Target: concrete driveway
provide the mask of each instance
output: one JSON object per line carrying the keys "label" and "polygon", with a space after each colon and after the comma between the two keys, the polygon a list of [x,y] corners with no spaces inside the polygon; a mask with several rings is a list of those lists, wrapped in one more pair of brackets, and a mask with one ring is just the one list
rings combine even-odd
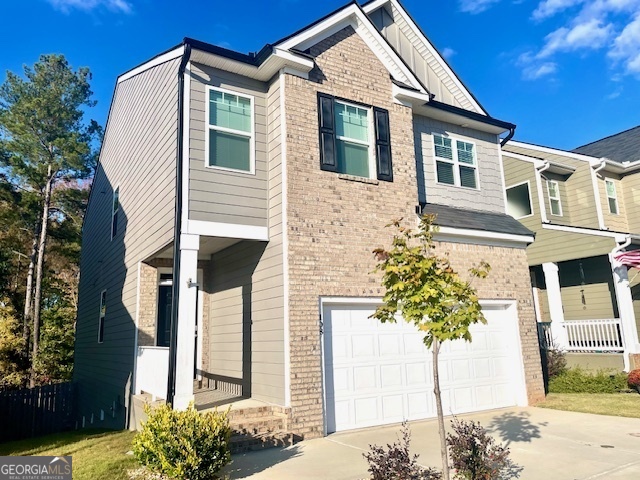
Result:
{"label": "concrete driveway", "polygon": [[[493,436],[509,446],[512,460],[524,468],[519,478],[526,480],[593,480],[640,479],[640,419],[603,416],[530,407],[498,410],[459,417],[478,421],[492,432]],[[399,425],[384,427],[378,427],[331,435],[321,439],[309,440],[284,449],[272,449],[233,456],[233,464],[227,470],[231,479],[314,480],[326,479],[337,480],[354,480],[367,478],[367,464],[362,455],[370,443],[382,445],[395,441]],[[422,465],[439,467],[440,463],[436,420],[411,422],[412,441],[411,451],[420,455],[418,460]]]}

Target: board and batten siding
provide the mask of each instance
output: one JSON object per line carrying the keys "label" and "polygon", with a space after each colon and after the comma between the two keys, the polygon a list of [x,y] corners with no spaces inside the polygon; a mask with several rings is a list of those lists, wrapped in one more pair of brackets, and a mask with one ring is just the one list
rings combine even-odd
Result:
{"label": "board and batten siding", "polygon": [[[499,158],[499,148],[498,137],[493,134],[485,133],[432,119],[424,116],[413,115],[414,139],[419,199],[423,204],[424,202],[447,205],[462,208],[480,210],[501,213],[505,213],[504,197],[501,168]],[[435,156],[433,138],[433,134],[438,134],[462,141],[473,143],[475,147],[478,172],[478,189],[459,187],[437,183]]]}
{"label": "board and batten siding", "polygon": [[[191,63],[190,116],[189,219],[205,221],[256,226],[268,226],[268,166],[266,96],[267,86],[261,82],[203,65]],[[255,173],[235,172],[206,167],[208,153],[205,150],[205,139],[208,134],[208,119],[206,119],[207,85],[221,88],[231,91],[252,96],[254,100],[255,163]]]}
{"label": "board and batten siding", "polygon": [[275,404],[285,404],[285,357],[283,246],[281,139],[280,87],[277,80],[270,87],[266,95],[268,164],[268,201],[269,243],[244,241],[212,255],[212,279],[210,288],[209,370],[212,374],[236,379],[243,384],[245,396],[249,391],[252,398]]}
{"label": "board and batten siding", "polygon": [[455,80],[442,65],[442,60],[436,57],[418,38],[408,23],[398,16],[397,23],[385,8],[379,8],[368,15],[379,31],[398,53],[415,74],[427,88],[430,93],[434,94],[436,100],[454,106],[480,113],[469,99],[467,94],[458,86]]}
{"label": "board and batten siding", "polygon": [[[179,58],[159,65],[117,84],[100,157],[84,222],[75,353],[74,380],[79,383],[79,416],[85,416],[88,425],[93,414],[94,424],[123,428],[125,422],[125,403],[130,391],[126,389],[134,367],[134,353],[138,263],[168,245],[173,239],[175,192],[178,74]],[[117,233],[111,240],[111,226],[113,191],[118,186],[120,203]],[[102,290],[107,290],[103,343],[97,342],[100,299]],[[105,421],[100,423],[100,409],[104,412]]]}

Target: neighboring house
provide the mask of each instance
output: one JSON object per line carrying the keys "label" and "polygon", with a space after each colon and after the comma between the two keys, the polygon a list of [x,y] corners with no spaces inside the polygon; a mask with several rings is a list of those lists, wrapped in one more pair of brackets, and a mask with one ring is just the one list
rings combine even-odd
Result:
{"label": "neighboring house", "polygon": [[[148,394],[184,409],[193,400],[198,408],[234,401],[251,409],[260,404],[287,417],[287,429],[306,438],[341,430],[435,416],[430,358],[416,329],[403,323],[382,325],[369,318],[383,296],[372,249],[390,244],[392,232],[384,226],[397,217],[414,228],[421,212],[438,212],[440,253],[449,253],[455,267],[463,271],[484,258],[494,267],[488,279],[476,283],[489,325],[474,327],[473,343],[446,345],[440,359],[445,411],[458,413],[531,403],[544,397],[532,294],[525,249],[533,240],[532,233],[506,214],[499,135],[513,131],[514,125],[490,117],[396,0],[377,0],[361,6],[353,2],[251,56],[189,39],[118,78],[100,159],[85,220],[75,363],[83,423],[122,426],[136,414],[133,404]],[[176,341],[171,342],[173,318]]]}
{"label": "neighboring house", "polygon": [[536,232],[536,240],[527,250],[539,320],[556,346],[569,352],[568,362],[594,368],[626,369],[640,367],[638,330],[640,326],[640,277],[638,269],[629,269],[612,258],[617,251],[640,249],[640,126],[578,148],[571,152],[512,141],[503,146],[503,157],[508,211],[526,227]]}

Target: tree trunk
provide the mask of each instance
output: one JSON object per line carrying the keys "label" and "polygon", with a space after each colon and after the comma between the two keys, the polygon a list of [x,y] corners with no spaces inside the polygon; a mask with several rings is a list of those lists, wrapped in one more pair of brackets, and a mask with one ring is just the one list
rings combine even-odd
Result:
{"label": "tree trunk", "polygon": [[450,480],[450,476],[446,440],[445,428],[443,411],[439,378],[439,372],[438,359],[440,347],[440,342],[435,338],[432,346],[433,360],[434,391],[436,402],[438,425],[441,447],[441,455],[443,471],[443,480]]}
{"label": "tree trunk", "polygon": [[48,165],[48,179],[45,187],[42,214],[42,221],[39,240],[35,276],[35,288],[33,314],[33,338],[32,361],[30,384],[32,388],[35,386],[35,370],[34,366],[38,352],[40,328],[40,312],[42,293],[42,285],[45,250],[48,230],[48,221],[52,190],[52,186],[54,178],[51,165]]}
{"label": "tree trunk", "polygon": [[39,228],[36,228],[34,235],[31,253],[29,257],[29,264],[26,285],[26,290],[24,310],[23,321],[24,322],[23,329],[23,337],[25,341],[25,347],[28,357],[30,327],[32,319],[32,307],[33,285],[33,280],[37,251]]}

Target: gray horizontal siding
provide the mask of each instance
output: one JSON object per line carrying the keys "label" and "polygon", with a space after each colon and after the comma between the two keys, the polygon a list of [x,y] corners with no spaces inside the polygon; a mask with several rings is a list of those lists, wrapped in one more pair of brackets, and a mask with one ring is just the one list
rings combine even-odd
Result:
{"label": "gray horizontal siding", "polygon": [[[189,165],[189,219],[267,227],[268,219],[268,185],[269,177],[268,164],[266,87],[263,83],[198,64],[191,64],[190,132]],[[254,96],[255,164],[255,174],[227,171],[206,167],[205,139],[208,134],[208,126],[206,116],[206,85],[210,85]]]}
{"label": "gray horizontal siding", "polygon": [[[420,201],[424,202],[442,204],[462,208],[468,208],[499,213],[505,213],[504,196],[504,187],[502,181],[502,175],[499,157],[499,145],[497,136],[458,126],[414,114],[414,133],[415,151],[417,166],[418,186]],[[433,137],[433,133],[449,135],[453,138],[475,144],[479,178],[479,190],[445,185],[437,183]]]}
{"label": "gray horizontal siding", "polygon": [[[137,264],[172,241],[174,216],[177,101],[177,73],[179,58],[153,68],[117,85],[103,143],[99,165],[94,180],[83,231],[74,377],[80,384],[81,415],[97,417],[101,408],[114,425],[122,426],[124,419],[125,386],[133,371],[136,308],[137,304]],[[107,289],[107,302],[103,344],[97,344],[100,292]],[[120,187],[120,205],[117,235],[111,240],[111,214],[113,189]],[[114,400],[118,405],[116,419],[110,419],[111,410]]]}

